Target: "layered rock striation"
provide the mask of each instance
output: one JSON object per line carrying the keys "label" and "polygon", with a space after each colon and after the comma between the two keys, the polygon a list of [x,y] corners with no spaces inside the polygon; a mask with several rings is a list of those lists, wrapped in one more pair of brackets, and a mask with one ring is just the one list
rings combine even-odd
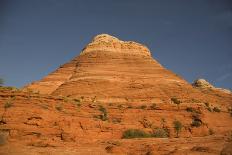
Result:
{"label": "layered rock striation", "polygon": [[166,69],[158,62],[152,58],[151,53],[147,47],[138,43],[130,41],[122,41],[115,37],[105,34],[101,34],[93,38],[92,42],[87,45],[79,55],[69,62],[63,65],[55,71],[41,80],[26,86],[26,88],[38,91],[42,94],[49,94],[78,97],[84,96],[93,98],[92,97],[96,96],[101,100],[105,100],[115,102],[124,102],[128,100],[141,101],[150,101],[155,98],[162,96],[162,98],[167,99],[173,96],[178,96],[186,94],[186,89],[190,92],[197,92],[186,81],[177,75]]}

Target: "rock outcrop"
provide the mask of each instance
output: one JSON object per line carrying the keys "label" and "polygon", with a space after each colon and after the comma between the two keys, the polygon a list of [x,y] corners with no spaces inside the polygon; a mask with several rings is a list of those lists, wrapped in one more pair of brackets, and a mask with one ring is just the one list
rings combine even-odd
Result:
{"label": "rock outcrop", "polygon": [[231,94],[231,91],[227,89],[219,88],[214,87],[214,86],[204,79],[198,79],[194,81],[192,85],[194,85],[192,86],[200,89],[210,89],[223,92],[229,94]]}
{"label": "rock outcrop", "polygon": [[94,98],[96,95],[99,100],[109,102],[127,102],[128,100],[136,102],[151,102],[155,99],[158,102],[168,101],[172,97],[179,97],[188,99],[195,98],[200,92],[192,87],[189,83],[179,76],[164,68],[160,63],[153,59],[149,50],[146,46],[132,41],[122,41],[115,37],[106,34],[102,34],[96,36],[83,50],[80,55],[69,62],[63,65],[55,71],[44,78],[25,87],[42,94],[49,94],[76,97]]}
{"label": "rock outcrop", "polygon": [[[153,59],[148,48],[138,43],[123,41],[106,34],[102,34],[95,37],[83,50],[79,55],[44,78],[29,85],[22,90],[12,89],[8,87],[0,87],[0,154],[7,154],[11,155],[18,154],[28,155],[41,154],[90,154],[143,154],[212,154],[227,153],[231,151],[230,147],[232,122],[231,118],[232,112],[232,93],[226,93],[215,88],[205,80],[198,80],[192,85],[179,76],[163,67],[160,63]],[[132,137],[138,139],[122,139],[128,135]]]}

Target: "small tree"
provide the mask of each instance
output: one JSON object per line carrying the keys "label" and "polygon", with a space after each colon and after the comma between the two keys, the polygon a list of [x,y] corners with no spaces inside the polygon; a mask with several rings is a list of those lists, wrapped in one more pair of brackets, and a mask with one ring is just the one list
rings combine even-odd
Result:
{"label": "small tree", "polygon": [[179,137],[179,134],[183,126],[181,122],[177,120],[176,120],[173,122],[175,131],[176,131],[177,137]]}

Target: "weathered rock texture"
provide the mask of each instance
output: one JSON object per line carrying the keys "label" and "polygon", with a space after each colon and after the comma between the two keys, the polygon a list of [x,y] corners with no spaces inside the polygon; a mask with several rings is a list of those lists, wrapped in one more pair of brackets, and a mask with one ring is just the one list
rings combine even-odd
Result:
{"label": "weathered rock texture", "polygon": [[[95,37],[92,42],[84,48],[81,54],[41,80],[33,83],[24,88],[24,91],[0,87],[0,154],[21,154],[25,155],[44,154],[65,154],[69,155],[76,154],[131,154],[135,155],[162,154],[216,154],[229,152],[232,130],[232,95],[216,89],[204,80],[199,81],[193,86],[177,75],[166,69],[151,57],[150,51],[143,45],[133,42],[125,42],[111,36],[104,34]],[[153,136],[147,139],[122,139],[123,133],[129,129],[138,129]],[[173,123],[178,120],[183,125],[179,133],[179,138],[175,138],[177,134]],[[153,138],[161,136],[165,132],[166,138]]]}
{"label": "weathered rock texture", "polygon": [[231,91],[227,89],[219,88],[217,88],[215,87],[204,79],[197,79],[197,81],[196,79],[192,85],[196,88],[209,90],[208,89],[219,91],[226,93],[231,94]]}
{"label": "weathered rock texture", "polygon": [[195,89],[188,83],[185,80],[174,73],[166,69],[160,64],[152,58],[149,49],[143,45],[130,41],[122,41],[116,38],[106,34],[95,36],[91,43],[86,46],[81,53],[81,54],[69,62],[63,65],[55,71],[44,78],[40,81],[32,83],[26,87],[35,91],[38,91],[42,94],[49,94],[76,97],[94,98],[96,96],[99,101],[106,102],[116,102],[121,103],[129,101],[132,102],[166,102],[170,100],[170,98],[175,97],[190,100],[192,99],[207,100],[208,96],[204,97],[202,93],[197,89]]}

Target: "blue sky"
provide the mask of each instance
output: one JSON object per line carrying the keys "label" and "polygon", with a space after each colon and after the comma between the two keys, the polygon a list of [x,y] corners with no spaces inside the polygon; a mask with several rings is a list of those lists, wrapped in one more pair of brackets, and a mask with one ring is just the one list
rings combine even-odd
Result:
{"label": "blue sky", "polygon": [[5,81],[5,85],[20,87],[33,81],[38,80],[80,53],[81,49],[97,34],[106,33],[113,35],[123,40],[133,40],[147,45],[151,51],[154,58],[167,68],[177,73],[190,82],[198,78],[204,78],[216,86],[232,89],[232,2],[228,0],[119,0],[15,0],[0,0],[0,75]]}

